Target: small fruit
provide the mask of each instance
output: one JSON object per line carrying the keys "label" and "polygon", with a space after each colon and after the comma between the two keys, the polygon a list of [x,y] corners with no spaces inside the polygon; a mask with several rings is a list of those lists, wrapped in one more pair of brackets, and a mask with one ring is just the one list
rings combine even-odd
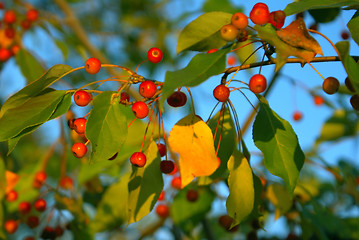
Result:
{"label": "small fruit", "polygon": [[58,226],[56,226],[54,230],[55,233],[57,237],[61,237],[64,233],[64,229],[62,227]]}
{"label": "small fruit", "polygon": [[40,222],[38,217],[36,216],[29,216],[26,221],[26,224],[31,228],[35,228],[39,225],[39,221]]}
{"label": "small fruit", "polygon": [[295,111],[293,114],[293,119],[296,121],[298,121],[302,119],[302,113],[298,111]]}
{"label": "small fruit", "polygon": [[34,204],[35,209],[40,212],[41,212],[45,211],[47,203],[46,202],[44,199],[41,198],[37,200],[36,201]]}
{"label": "small fruit", "polygon": [[199,196],[198,191],[197,191],[193,189],[189,189],[186,194],[186,197],[188,201],[193,202],[197,201],[197,200]]}
{"label": "small fruit", "polygon": [[228,42],[234,41],[236,38],[238,33],[238,29],[232,25],[230,24],[229,24],[222,26],[222,28],[220,30],[220,35],[222,39]]}
{"label": "small fruit", "polygon": [[227,64],[230,66],[234,66],[236,64],[237,60],[235,56],[229,56],[227,59]]}
{"label": "small fruit", "polygon": [[12,24],[16,22],[16,13],[12,10],[9,10],[5,11],[5,12],[3,16],[3,19],[4,23],[8,24]]}
{"label": "small fruit", "polygon": [[344,41],[345,40],[349,39],[350,35],[349,31],[345,30],[344,29],[341,33],[341,37]]}
{"label": "small fruit", "polygon": [[162,51],[158,48],[150,48],[147,54],[147,57],[150,62],[154,63],[158,63],[162,60],[163,56],[163,55]]}
{"label": "small fruit", "polygon": [[148,113],[149,113],[149,109],[146,103],[145,103],[141,101],[136,101],[132,106],[132,110],[134,114],[137,118],[142,119],[146,117],[147,117]]}
{"label": "small fruit", "polygon": [[72,178],[68,176],[65,176],[61,178],[59,182],[60,187],[62,187],[64,189],[72,189],[74,185]]}
{"label": "small fruit", "polygon": [[355,92],[355,89],[351,82],[352,81],[348,78],[350,77],[346,77],[345,82],[345,84],[347,88],[350,92]]}
{"label": "small fruit", "polygon": [[173,175],[178,172],[178,168],[176,163],[174,163],[174,168],[172,172],[168,174]]}
{"label": "small fruit", "polygon": [[0,48],[0,61],[3,62],[7,61],[12,55],[10,50],[6,48]]}
{"label": "small fruit", "polygon": [[9,202],[13,202],[17,200],[18,196],[18,195],[17,191],[13,190],[9,191],[6,195],[6,200]]}
{"label": "small fruit", "polygon": [[240,12],[236,12],[238,13],[233,14],[231,20],[231,24],[234,26],[238,29],[243,29],[247,27],[248,25],[248,17],[244,14]]}
{"label": "small fruit", "polygon": [[167,151],[166,145],[162,143],[158,143],[157,145],[160,156],[162,157],[166,155]]}
{"label": "small fruit", "polygon": [[27,20],[29,19],[25,19],[21,21],[21,27],[25,30],[29,29],[30,28],[32,24],[31,21]]}
{"label": "small fruit", "polygon": [[322,87],[325,93],[330,94],[330,95],[336,93],[338,91],[340,84],[338,80],[336,78],[332,77],[327,77],[323,82]]}
{"label": "small fruit", "polygon": [[91,102],[92,98],[92,94],[84,90],[79,90],[75,92],[74,96],[74,100],[77,105],[82,107],[86,106]]}
{"label": "small fruit", "polygon": [[74,155],[76,158],[80,158],[84,157],[87,152],[87,148],[85,144],[80,142],[76,142],[78,143],[73,144],[72,149],[72,151]]}
{"label": "small fruit", "polygon": [[267,87],[267,83],[266,79],[263,75],[259,74],[256,74],[252,76],[249,82],[249,88],[252,92],[257,93],[261,93],[265,91]]}
{"label": "small fruit", "polygon": [[244,29],[240,29],[237,36],[237,41],[239,42],[243,42],[248,40],[248,32]]}
{"label": "small fruit", "polygon": [[211,49],[207,51],[207,54],[216,52],[217,51],[219,50],[217,49]]}
{"label": "small fruit", "polygon": [[175,189],[176,189],[180,190],[181,188],[181,177],[179,176],[175,177],[174,176],[171,182],[171,186]]}
{"label": "small fruit", "polygon": [[147,81],[142,82],[139,87],[139,91],[140,95],[146,98],[152,98],[155,94],[157,92],[157,88],[155,84],[151,81],[149,80],[145,80]]}
{"label": "small fruit", "polygon": [[130,160],[131,164],[137,167],[141,167],[145,166],[146,162],[146,157],[144,153],[140,152],[136,152],[131,155]]}
{"label": "small fruit", "polygon": [[11,51],[12,55],[16,55],[19,51],[20,50],[20,46],[16,44],[11,47]]}
{"label": "small fruit", "polygon": [[353,109],[359,111],[359,95],[356,94],[354,95],[350,98],[350,102]]}
{"label": "small fruit", "polygon": [[23,239],[24,240],[35,240],[35,237],[31,236],[28,236]]}
{"label": "small fruit", "polygon": [[38,11],[35,9],[31,9],[27,11],[26,16],[27,19],[32,22],[37,20],[38,18]]}
{"label": "small fruit", "polygon": [[73,128],[78,134],[82,134],[85,133],[86,124],[87,120],[84,118],[78,118],[73,121]]}
{"label": "small fruit", "polygon": [[158,201],[163,201],[165,198],[165,192],[163,191],[162,190],[159,196]]}
{"label": "small fruit", "polygon": [[55,230],[51,227],[50,226],[46,226],[43,230],[40,237],[44,239],[54,239],[56,238],[56,234]]}
{"label": "small fruit", "polygon": [[90,74],[95,74],[99,72],[101,68],[101,63],[97,58],[91,57],[93,58],[90,58],[86,61],[85,66],[85,70]]}
{"label": "small fruit", "polygon": [[13,39],[15,37],[16,33],[15,29],[12,27],[8,27],[6,28],[5,29],[5,36],[10,39]]}
{"label": "small fruit", "polygon": [[20,203],[18,207],[18,211],[22,214],[26,214],[30,212],[31,210],[31,204],[29,202],[25,201],[24,201]]}
{"label": "small fruit", "polygon": [[275,27],[279,29],[282,28],[285,22],[286,15],[284,11],[280,10],[276,11],[274,11],[269,14],[269,18],[268,22],[272,24]]}
{"label": "small fruit", "polygon": [[232,228],[232,229],[230,228],[234,220],[230,216],[226,215],[223,215],[219,217],[218,222],[222,227],[228,231],[231,231],[232,232],[237,230],[238,229],[238,225]]}
{"label": "small fruit", "polygon": [[46,180],[47,176],[46,172],[42,171],[40,171],[36,173],[35,176],[34,180],[33,185],[35,188],[41,188],[41,187],[44,183]]}
{"label": "small fruit", "polygon": [[156,209],[156,213],[162,218],[167,218],[169,215],[169,207],[167,205],[163,204],[158,204],[160,205],[157,205]]}
{"label": "small fruit", "polygon": [[250,16],[249,16],[251,20],[254,24],[262,25],[267,23],[269,19],[269,11],[267,5],[263,3],[258,3],[254,5],[250,13]]}
{"label": "small fruit", "polygon": [[5,231],[10,234],[11,234],[15,233],[18,227],[18,225],[17,221],[16,221],[12,219],[5,221],[4,226]]}
{"label": "small fruit", "polygon": [[323,104],[324,102],[324,101],[323,97],[316,95],[314,97],[314,101],[315,105],[319,106]]}
{"label": "small fruit", "polygon": [[130,95],[126,92],[121,92],[120,98],[122,102],[129,102],[130,100]]}
{"label": "small fruit", "polygon": [[169,160],[164,160],[160,162],[160,169],[162,173],[167,174],[171,173],[174,169],[174,162]]}
{"label": "small fruit", "polygon": [[167,103],[172,107],[181,107],[185,105],[187,101],[187,97],[186,94],[180,91],[177,91],[173,93],[167,98]]}
{"label": "small fruit", "polygon": [[229,99],[230,92],[229,88],[226,86],[221,84],[217,86],[213,91],[213,95],[219,102],[223,102],[227,101],[228,97]]}

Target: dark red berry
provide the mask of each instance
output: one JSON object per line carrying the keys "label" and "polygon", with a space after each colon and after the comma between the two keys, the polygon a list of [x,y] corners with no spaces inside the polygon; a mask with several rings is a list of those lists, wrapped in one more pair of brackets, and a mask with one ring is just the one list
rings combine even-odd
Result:
{"label": "dark red berry", "polygon": [[338,80],[336,78],[332,77],[327,77],[323,82],[322,87],[325,93],[330,94],[330,95],[336,93],[338,91],[340,84]]}
{"label": "dark red berry", "polygon": [[188,201],[193,202],[197,201],[197,200],[199,196],[198,191],[197,191],[193,189],[189,189],[186,194],[186,197]]}
{"label": "dark red berry", "polygon": [[166,145],[162,143],[159,143],[157,144],[159,153],[161,157],[165,156],[167,152],[167,150]]}
{"label": "dark red berry", "polygon": [[171,173],[174,169],[174,162],[169,160],[164,160],[160,162],[160,169],[162,173],[167,174]]}
{"label": "dark red berry", "polygon": [[173,93],[167,98],[167,103],[172,107],[181,107],[185,105],[187,101],[187,97],[186,94],[180,91],[177,91]]}

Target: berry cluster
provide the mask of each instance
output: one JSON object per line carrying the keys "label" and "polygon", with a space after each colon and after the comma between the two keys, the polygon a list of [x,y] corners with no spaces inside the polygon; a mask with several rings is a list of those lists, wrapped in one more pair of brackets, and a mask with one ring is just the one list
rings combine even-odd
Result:
{"label": "berry cluster", "polygon": [[5,9],[3,7],[3,18],[0,22],[0,62],[5,62],[13,56],[17,54],[20,49],[21,43],[21,37],[24,33],[26,31],[31,28],[34,22],[38,20],[39,15],[38,11],[34,8],[30,7],[31,8],[27,8],[22,12],[17,11],[19,10]]}

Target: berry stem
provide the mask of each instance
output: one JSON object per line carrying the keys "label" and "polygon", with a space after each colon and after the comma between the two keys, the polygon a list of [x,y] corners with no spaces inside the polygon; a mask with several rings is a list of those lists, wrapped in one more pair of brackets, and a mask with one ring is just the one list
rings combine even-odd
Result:
{"label": "berry stem", "polygon": [[[146,137],[149,126],[151,122],[154,111],[155,108],[152,108],[148,123],[146,127],[144,135],[140,149],[140,152],[142,152],[142,151]],[[152,139],[152,136],[151,137]]]}
{"label": "berry stem", "polygon": [[135,70],[135,73],[137,73],[138,69],[140,66],[142,64],[147,61],[148,61],[148,59],[144,59],[146,60],[141,61],[137,66]]}
{"label": "berry stem", "polygon": [[194,104],[193,97],[189,88],[189,87],[186,86],[186,88],[190,96],[192,107],[193,114],[195,115],[195,108]]}
{"label": "berry stem", "polygon": [[119,68],[125,71],[131,75],[133,75],[136,73],[131,70],[125,67],[119,65],[109,64],[101,64],[101,67],[110,67]]}
{"label": "berry stem", "polygon": [[309,62],[308,63],[316,72],[324,81],[326,79],[318,72],[320,71],[317,71],[315,67]]}
{"label": "berry stem", "polygon": [[127,127],[128,129],[137,118],[136,116],[128,125]]}

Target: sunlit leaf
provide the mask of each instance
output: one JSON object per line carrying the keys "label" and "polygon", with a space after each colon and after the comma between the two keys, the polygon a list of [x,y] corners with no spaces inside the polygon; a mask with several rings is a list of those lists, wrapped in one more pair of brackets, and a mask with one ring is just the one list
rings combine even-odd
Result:
{"label": "sunlit leaf", "polygon": [[275,219],[277,219],[285,213],[291,208],[292,204],[292,200],[290,195],[288,191],[283,185],[276,183],[273,184],[268,186],[266,194],[267,197],[270,201],[275,207]]}
{"label": "sunlit leaf", "polygon": [[243,155],[236,151],[230,158],[228,162],[228,167],[230,174],[228,180],[229,191],[230,193],[227,200],[226,204],[227,210],[228,215],[234,219],[232,226],[238,225],[241,221],[248,217],[253,210],[255,195],[252,170],[249,165],[248,161]]}
{"label": "sunlit leaf", "polygon": [[353,39],[359,46],[359,11],[356,11],[356,12],[351,19],[347,24],[347,26],[350,32],[352,40]]}
{"label": "sunlit leaf", "polygon": [[260,97],[260,108],[253,125],[253,139],[255,144],[263,153],[265,167],[273,174],[283,179],[288,189],[290,194],[292,194],[296,184],[301,169],[304,163],[305,156],[299,145],[298,139],[291,125],[285,120],[280,117],[271,109],[266,101],[263,97]]}
{"label": "sunlit leaf", "polygon": [[39,61],[29,52],[23,48],[21,48],[19,52],[16,55],[16,61],[18,65],[20,68],[21,72],[26,79],[28,83],[32,82],[39,78],[44,72],[45,70]]}
{"label": "sunlit leaf", "polygon": [[182,188],[189,184],[195,177],[211,175],[218,167],[218,162],[214,147],[213,136],[210,128],[198,117],[192,114],[191,114],[178,121],[172,129],[169,135],[168,142],[170,147],[173,151],[178,153],[180,157],[179,162],[182,184]]}
{"label": "sunlit leaf", "polygon": [[85,130],[86,137],[91,141],[92,151],[90,161],[94,162],[99,161],[107,161],[117,152],[119,152],[127,136],[127,120],[124,111],[125,106],[119,103],[119,99],[115,98],[116,93],[111,91],[106,91],[96,96],[93,100],[93,108],[86,124],[86,132]]}
{"label": "sunlit leaf", "polygon": [[149,213],[150,213],[158,199],[159,196],[164,186],[163,182],[162,173],[160,170],[160,157],[158,151],[157,144],[153,141],[145,153],[147,160],[146,164],[143,168],[134,167],[128,184],[128,191],[129,191],[127,203],[127,220],[128,224],[139,221]]}
{"label": "sunlit leaf", "polygon": [[223,12],[219,12],[210,12],[203,14],[193,21],[186,26],[182,31],[178,39],[177,48],[177,54],[181,52],[186,50],[205,51],[215,48],[219,48],[225,45],[227,42],[223,40],[220,36],[219,31],[224,24],[229,24],[231,20],[232,14]]}

